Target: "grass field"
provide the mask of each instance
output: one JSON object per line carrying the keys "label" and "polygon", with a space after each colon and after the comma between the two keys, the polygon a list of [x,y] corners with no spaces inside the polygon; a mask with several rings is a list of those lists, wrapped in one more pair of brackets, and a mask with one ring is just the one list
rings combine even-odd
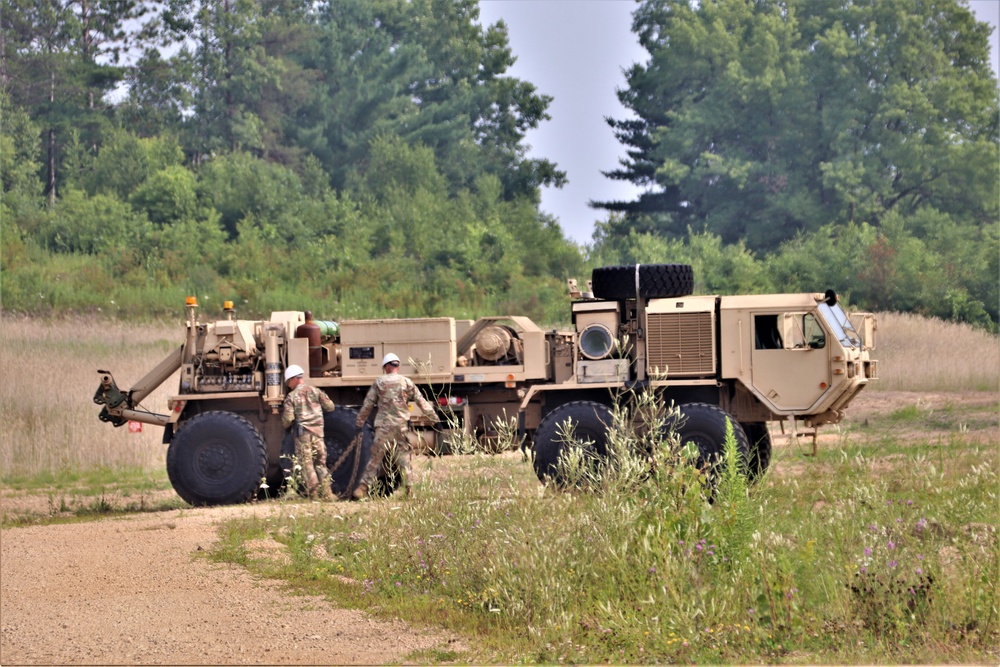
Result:
{"label": "grass field", "polygon": [[[879,379],[869,391],[921,393],[841,425],[835,444],[821,446],[817,458],[803,456],[803,447],[778,446],[767,478],[748,490],[736,483],[707,505],[690,473],[664,465],[654,480],[611,474],[591,492],[558,492],[542,487],[518,453],[424,459],[417,499],[381,501],[343,509],[285,499],[276,516],[228,522],[211,556],[370,613],[445,626],[470,637],[471,653],[412,656],[414,661],[649,663],[653,662],[808,663],[998,662],[998,462],[997,432],[1000,349],[997,337],[962,326],[889,314],[879,317]],[[131,385],[182,340],[182,324],[134,325],[91,320],[44,321],[4,318],[0,358],[7,380],[0,391],[0,466],[5,510],[13,494],[47,497],[46,517],[69,514],[79,520],[103,513],[178,507],[163,473],[164,450],[157,428],[135,435],[99,422],[92,398],[99,368],[111,369],[123,388]],[[986,392],[986,401],[929,403],[922,395]],[[174,381],[146,400],[149,410],[163,410]]]}
{"label": "grass field", "polygon": [[[162,430],[146,426],[142,433],[129,433],[126,427],[116,429],[96,418],[100,410],[91,400],[98,386],[98,369],[111,370],[124,388],[130,386],[182,342],[182,325],[132,325],[113,321],[77,318],[49,321],[4,317],[0,331],[0,363],[6,381],[0,385],[0,468],[3,484],[69,484],[84,474],[106,469],[110,481],[118,472],[139,470],[159,474],[165,459]],[[176,391],[176,380],[167,383],[145,401],[149,409],[164,411],[167,394]]]}
{"label": "grass field", "polygon": [[519,453],[423,460],[416,499],[393,498],[358,506],[285,504],[277,514],[227,522],[212,555],[218,561],[240,564],[263,577],[285,580],[292,589],[386,617],[443,626],[474,640],[471,653],[412,657],[419,662],[455,660],[479,663],[777,663],[800,664],[997,663],[998,629],[997,468],[996,417],[990,426],[991,442],[968,430],[931,428],[928,438],[897,439],[899,426],[932,426],[925,411],[871,417],[862,432],[845,431],[838,447],[823,447],[813,460],[789,445],[777,447],[768,476],[749,490],[736,483],[707,505],[691,470],[663,467],[652,480],[626,474],[609,476],[589,492],[562,492],[543,488]]}
{"label": "grass field", "polygon": [[879,328],[875,356],[879,361],[880,380],[870,387],[876,391],[1000,391],[1000,337],[966,325],[925,318],[909,314],[885,313],[879,315]]}

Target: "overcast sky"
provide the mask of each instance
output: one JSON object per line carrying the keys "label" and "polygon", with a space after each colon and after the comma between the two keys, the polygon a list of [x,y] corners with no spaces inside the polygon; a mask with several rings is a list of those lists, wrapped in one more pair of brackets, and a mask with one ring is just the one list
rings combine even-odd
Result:
{"label": "overcast sky", "polygon": [[[609,180],[600,173],[615,168],[624,151],[603,119],[608,116],[618,119],[625,117],[627,112],[619,103],[614,91],[625,85],[623,70],[648,55],[638,45],[631,31],[631,14],[636,4],[631,0],[480,0],[480,16],[484,26],[503,19],[508,26],[511,48],[517,59],[509,74],[534,84],[540,93],[554,97],[548,111],[552,119],[527,135],[531,156],[549,158],[567,173],[569,183],[561,189],[544,188],[541,208],[557,218],[567,237],[579,243],[590,243],[595,221],[604,219],[607,213],[587,207],[588,200],[634,199],[639,191],[629,183]],[[994,26],[991,43],[994,72],[998,71],[998,20],[1000,16],[1000,0],[972,0],[969,4],[978,19]]]}

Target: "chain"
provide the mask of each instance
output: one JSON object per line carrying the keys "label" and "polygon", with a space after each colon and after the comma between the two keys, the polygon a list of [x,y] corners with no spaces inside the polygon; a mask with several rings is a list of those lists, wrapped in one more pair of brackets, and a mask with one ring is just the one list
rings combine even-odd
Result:
{"label": "chain", "polygon": [[331,477],[340,467],[351,453],[357,451],[358,455],[354,457],[354,464],[350,480],[346,487],[346,494],[350,494],[353,490],[357,477],[358,470],[361,458],[360,448],[364,435],[364,428],[362,427],[355,437],[333,465],[328,467],[329,473]]}

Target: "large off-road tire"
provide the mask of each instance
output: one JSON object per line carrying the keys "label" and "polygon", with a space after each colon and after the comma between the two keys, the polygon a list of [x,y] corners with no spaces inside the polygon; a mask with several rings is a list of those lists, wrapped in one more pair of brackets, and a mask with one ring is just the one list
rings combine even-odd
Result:
{"label": "large off-road tire", "polygon": [[747,469],[747,479],[752,482],[757,481],[766,471],[770,463],[772,447],[771,437],[766,422],[742,423],[749,442],[749,457]]}
{"label": "large off-road tire", "polygon": [[174,436],[167,451],[167,469],[170,480],[178,495],[190,504],[198,506],[244,503],[254,497],[267,470],[267,455],[264,441],[258,430],[244,417],[231,412],[211,411],[196,415],[181,427]]}
{"label": "large off-road tire", "polygon": [[[361,431],[362,435],[360,443],[354,443],[359,431],[356,426],[357,411],[351,408],[339,408],[325,415],[325,442],[327,449],[327,463],[331,471],[331,483],[333,492],[340,497],[348,498],[357,486],[371,458],[371,451],[374,440],[374,430],[370,423],[365,423]],[[342,461],[341,458],[349,448],[353,448]],[[399,483],[398,478],[392,487],[393,491]],[[385,480],[381,486],[388,486],[389,482]]]}
{"label": "large off-road tire", "polygon": [[535,432],[532,447],[534,454],[534,468],[539,479],[544,482],[550,480],[558,486],[565,486],[570,482],[563,477],[558,461],[569,446],[563,441],[564,425],[568,420],[572,420],[576,440],[584,447],[585,454],[589,455],[595,462],[606,457],[608,431],[612,422],[612,410],[606,405],[591,401],[574,401],[555,408],[542,420]]}
{"label": "large off-road tire", "polygon": [[682,446],[690,442],[697,447],[699,454],[697,461],[697,467],[706,472],[711,484],[717,477],[717,468],[723,459],[727,418],[732,424],[737,450],[740,456],[739,467],[745,473],[749,452],[749,441],[741,425],[720,407],[706,403],[687,403],[679,406],[680,415],[668,425],[677,432]]}
{"label": "large off-road tire", "polygon": [[[638,291],[641,298],[665,298],[686,296],[692,294],[694,281],[692,266],[684,264],[639,264]],[[636,297],[636,264],[625,266],[610,266],[595,268],[592,273],[592,289],[595,297],[599,299],[622,300]]]}

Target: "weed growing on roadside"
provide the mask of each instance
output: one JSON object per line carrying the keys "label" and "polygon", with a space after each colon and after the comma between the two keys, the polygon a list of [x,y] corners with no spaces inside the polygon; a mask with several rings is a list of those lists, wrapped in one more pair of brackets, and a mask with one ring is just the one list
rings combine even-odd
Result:
{"label": "weed growing on roadside", "polygon": [[[882,525],[874,522],[861,532],[858,542],[859,549],[857,569],[850,584],[854,613],[863,624],[881,638],[888,636],[895,637],[906,631],[912,622],[925,623],[936,577],[930,571],[931,565],[921,551],[929,526],[927,519],[922,517],[914,521],[912,516],[899,516],[894,523]],[[911,500],[907,506],[899,508],[904,512],[913,505]]]}
{"label": "weed growing on roadside", "polygon": [[[344,516],[329,511],[260,523],[259,529],[288,548],[288,564],[266,566],[309,592],[324,591],[342,603],[417,622],[429,620],[477,638],[477,661],[564,662],[821,662],[992,661],[997,638],[997,546],[995,524],[996,454],[960,442],[903,460],[894,443],[850,450],[791,475],[785,470],[772,471],[753,487],[746,486],[730,432],[711,496],[705,493],[706,473],[689,464],[698,456],[662,429],[663,407],[645,415],[638,396],[615,416],[604,464],[586,460],[587,443],[578,443],[576,483],[562,491],[539,486],[530,467],[517,457],[472,456],[454,460],[448,479],[432,476],[422,481],[416,500],[371,502]],[[572,423],[562,435],[573,439]]]}

